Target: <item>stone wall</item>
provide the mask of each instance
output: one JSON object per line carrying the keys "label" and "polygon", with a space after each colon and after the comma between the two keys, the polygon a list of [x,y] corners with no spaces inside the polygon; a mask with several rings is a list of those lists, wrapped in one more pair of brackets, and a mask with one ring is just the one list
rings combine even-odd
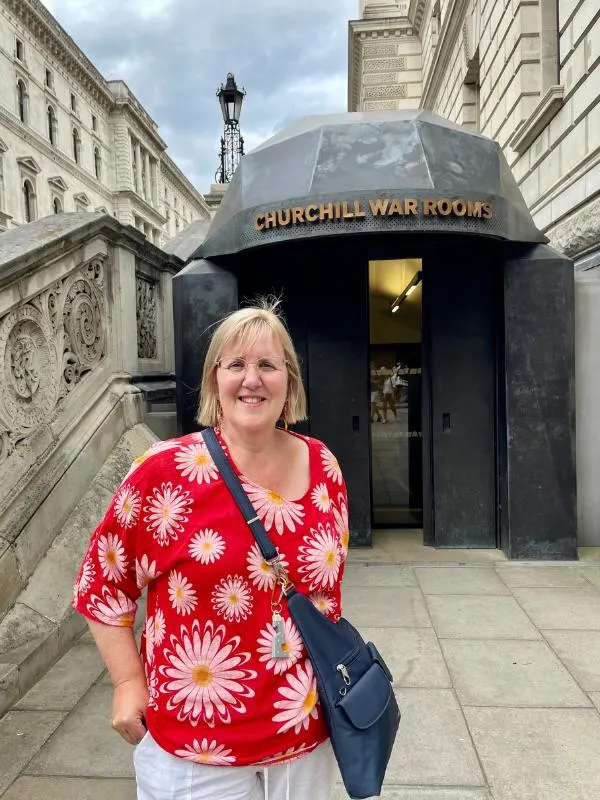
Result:
{"label": "stone wall", "polygon": [[141,392],[131,382],[131,375],[168,374],[174,369],[171,279],[182,263],[149,244],[139,232],[125,227],[109,216],[83,213],[50,217],[0,236],[0,364],[3,371],[0,386],[0,576],[3,587],[0,593],[0,617],[23,587],[121,436],[144,418]]}

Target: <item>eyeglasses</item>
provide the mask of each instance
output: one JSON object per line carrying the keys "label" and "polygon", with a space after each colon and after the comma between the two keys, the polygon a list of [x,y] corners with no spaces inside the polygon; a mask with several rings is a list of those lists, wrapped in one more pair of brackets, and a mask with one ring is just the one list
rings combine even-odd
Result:
{"label": "eyeglasses", "polygon": [[233,374],[245,374],[250,366],[255,366],[261,375],[271,374],[285,370],[288,363],[284,357],[262,357],[254,361],[249,361],[242,357],[238,356],[220,358],[216,363],[217,367],[221,368]]}

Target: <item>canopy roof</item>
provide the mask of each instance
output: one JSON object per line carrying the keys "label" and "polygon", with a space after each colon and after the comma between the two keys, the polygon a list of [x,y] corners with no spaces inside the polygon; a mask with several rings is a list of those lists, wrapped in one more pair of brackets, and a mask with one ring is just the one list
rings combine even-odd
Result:
{"label": "canopy roof", "polygon": [[[497,143],[424,110],[390,111],[304,117],[274,136],[243,158],[203,241],[191,257],[199,258],[223,255],[290,239],[392,231],[428,231],[481,234],[511,241],[546,242],[545,237],[536,228],[501,149]],[[482,219],[456,205],[457,213],[423,214],[425,199],[489,203],[491,217]],[[372,214],[370,203],[381,198],[414,198],[419,203],[419,213]],[[285,212],[279,225],[265,225],[264,215],[281,210],[311,207],[311,220],[296,218],[297,225],[288,221]],[[335,202],[349,213],[334,221],[317,217],[313,206]],[[351,216],[355,201],[365,217]],[[440,208],[447,212],[447,203]]]}

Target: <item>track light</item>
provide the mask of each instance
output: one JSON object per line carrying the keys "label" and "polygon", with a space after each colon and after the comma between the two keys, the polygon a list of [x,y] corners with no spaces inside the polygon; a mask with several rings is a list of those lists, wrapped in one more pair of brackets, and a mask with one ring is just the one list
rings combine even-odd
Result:
{"label": "track light", "polygon": [[391,308],[391,313],[396,313],[398,310],[402,302],[413,293],[417,286],[422,281],[422,272],[418,271],[413,277],[407,286],[403,291],[393,302]]}

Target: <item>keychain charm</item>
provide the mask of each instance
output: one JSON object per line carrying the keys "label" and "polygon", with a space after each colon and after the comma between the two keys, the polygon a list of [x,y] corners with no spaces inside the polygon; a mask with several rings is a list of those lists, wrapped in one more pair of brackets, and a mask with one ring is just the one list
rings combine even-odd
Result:
{"label": "keychain charm", "polygon": [[280,614],[274,611],[273,616],[272,623],[274,630],[274,635],[272,643],[272,659],[286,659],[290,657],[289,653],[285,648],[286,641],[284,621]]}

